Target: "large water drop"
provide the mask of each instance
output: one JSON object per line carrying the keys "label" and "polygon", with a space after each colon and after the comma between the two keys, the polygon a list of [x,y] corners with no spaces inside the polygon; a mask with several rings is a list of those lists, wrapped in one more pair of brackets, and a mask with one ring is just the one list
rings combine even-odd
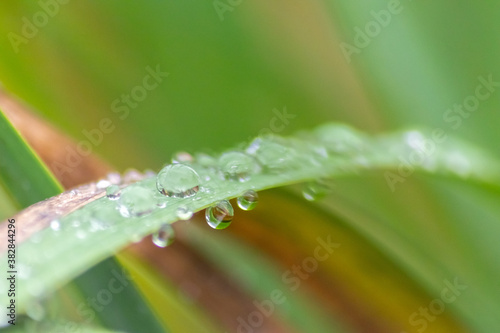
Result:
{"label": "large water drop", "polygon": [[219,202],[214,206],[207,208],[205,214],[206,220],[210,227],[217,229],[224,229],[228,227],[231,223],[234,216],[234,211],[232,206],[229,201],[225,200]]}
{"label": "large water drop", "polygon": [[171,164],[162,169],[158,174],[156,184],[159,192],[167,196],[181,198],[193,196],[198,192],[201,181],[199,176],[195,170],[188,166],[183,164],[179,164]]}
{"label": "large water drop", "polygon": [[120,214],[124,217],[138,216],[142,216],[152,212],[157,206],[157,201],[152,191],[148,189],[138,186],[128,186],[121,191],[120,197],[118,201],[118,207]]}

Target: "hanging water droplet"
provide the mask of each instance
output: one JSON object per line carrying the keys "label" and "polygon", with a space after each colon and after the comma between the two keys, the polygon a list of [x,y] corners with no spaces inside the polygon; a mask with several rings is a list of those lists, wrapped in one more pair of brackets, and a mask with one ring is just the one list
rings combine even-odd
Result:
{"label": "hanging water droplet", "polygon": [[41,302],[37,301],[32,301],[27,304],[26,309],[26,314],[32,319],[36,321],[41,321],[45,316],[45,310]]}
{"label": "hanging water droplet", "polygon": [[167,196],[172,197],[183,198],[193,196],[198,192],[201,181],[199,175],[189,166],[182,164],[169,164],[158,173],[156,185],[159,192]]}
{"label": "hanging water droplet", "polygon": [[214,206],[207,208],[205,214],[206,220],[210,227],[217,229],[225,229],[230,225],[234,215],[234,211],[229,201],[223,200],[218,203]]}
{"label": "hanging water droplet", "polygon": [[165,224],[161,226],[161,228],[152,235],[152,240],[155,245],[163,248],[171,244],[174,240],[174,231],[171,225],[169,224]]}
{"label": "hanging water droplet", "polygon": [[120,187],[116,185],[111,185],[106,188],[106,197],[111,200],[116,200],[119,198],[120,194],[119,195],[120,190]]}
{"label": "hanging water droplet", "polygon": [[309,201],[315,201],[321,199],[331,192],[331,188],[325,183],[324,182],[316,181],[317,182],[312,182],[307,184],[304,188],[303,192],[302,193],[305,199]]}
{"label": "hanging water droplet", "polygon": [[186,152],[182,151],[174,154],[174,155],[172,158],[172,163],[193,163],[194,161],[194,159],[192,155]]}
{"label": "hanging water droplet", "polygon": [[137,233],[133,233],[130,238],[130,242],[131,241],[134,243],[138,243],[142,241],[144,237],[141,234]]}
{"label": "hanging water droplet", "polygon": [[121,191],[120,197],[118,201],[118,208],[120,213],[123,217],[138,216],[142,216],[151,213],[157,206],[157,201],[152,191],[146,188],[138,186],[129,186]]}
{"label": "hanging water droplet", "polygon": [[183,206],[179,206],[176,211],[176,213],[177,217],[181,220],[189,220],[193,215],[193,211],[188,208],[189,207]]}
{"label": "hanging water droplet", "polygon": [[55,231],[59,231],[61,227],[61,225],[60,220],[56,219],[50,222],[50,228]]}
{"label": "hanging water droplet", "polygon": [[258,202],[258,195],[255,191],[251,190],[247,191],[241,196],[237,198],[237,203],[239,207],[243,210],[247,211],[251,210],[255,208]]}
{"label": "hanging water droplet", "polygon": [[253,174],[260,172],[260,167],[258,163],[250,156],[244,153],[240,152],[233,151],[233,152],[224,153],[218,160],[218,164],[226,179],[239,181],[241,182],[248,181]]}

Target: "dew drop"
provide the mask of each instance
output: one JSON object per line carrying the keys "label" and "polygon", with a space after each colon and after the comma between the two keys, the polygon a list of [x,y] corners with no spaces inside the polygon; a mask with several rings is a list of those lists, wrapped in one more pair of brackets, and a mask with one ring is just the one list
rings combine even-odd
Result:
{"label": "dew drop", "polygon": [[189,166],[182,164],[169,164],[159,172],[157,178],[156,185],[159,192],[167,196],[172,197],[183,198],[193,196],[198,192],[201,181],[199,175]]}
{"label": "dew drop", "polygon": [[106,179],[112,184],[117,185],[121,183],[122,179],[121,180],[121,175],[117,172],[112,172],[107,174]]}
{"label": "dew drop", "polygon": [[121,188],[117,185],[111,185],[106,188],[106,197],[111,200],[115,200],[119,199],[120,193],[119,195],[120,189]]}
{"label": "dew drop", "polygon": [[186,152],[181,151],[174,154],[174,155],[172,158],[172,163],[193,163],[194,161],[194,159],[192,155]]}
{"label": "dew drop", "polygon": [[251,210],[255,208],[258,202],[258,195],[255,191],[251,190],[247,191],[241,196],[237,198],[237,203],[239,207],[243,210],[247,211]]}
{"label": "dew drop", "polygon": [[181,220],[189,220],[193,215],[193,211],[188,208],[189,207],[183,206],[179,206],[176,211],[176,213],[177,217]]}
{"label": "dew drop", "polygon": [[133,169],[128,169],[130,170],[126,170],[123,177],[123,182],[127,184],[129,184],[137,182],[143,179],[144,177],[145,176],[138,171],[139,170]]}
{"label": "dew drop", "polygon": [[152,236],[152,240],[155,245],[159,247],[163,248],[171,244],[174,240],[174,232],[173,227],[169,224],[165,224],[161,226],[159,230],[155,232]]}
{"label": "dew drop", "polygon": [[153,170],[147,169],[144,172],[144,178],[148,178],[155,177],[156,175],[156,174]]}
{"label": "dew drop", "polygon": [[223,200],[218,203],[214,206],[207,208],[205,214],[206,220],[209,226],[215,229],[225,229],[230,225],[234,215],[234,211],[229,201]]}
{"label": "dew drop", "polygon": [[129,186],[121,191],[120,197],[118,201],[118,207],[120,214],[124,217],[138,216],[142,216],[151,213],[157,206],[157,201],[152,191],[146,188],[138,186]]}
{"label": "dew drop", "polygon": [[60,220],[56,219],[50,222],[50,228],[55,231],[59,231],[61,227],[61,223]]}
{"label": "dew drop", "polygon": [[196,160],[198,164],[205,168],[214,168],[217,166],[217,162],[216,159],[209,155],[204,153],[199,153],[197,154],[196,155]]}
{"label": "dew drop", "polygon": [[111,185],[111,182],[109,180],[105,179],[100,179],[102,180],[99,180],[96,184],[97,189],[104,189]]}
{"label": "dew drop", "polygon": [[309,201],[315,201],[324,198],[327,194],[331,192],[331,189],[326,183],[317,181],[316,182],[312,182],[307,184],[304,188],[303,192],[302,193],[305,199]]}
{"label": "dew drop", "polygon": [[223,173],[225,178],[229,180],[234,180],[242,182],[248,181],[253,174],[260,172],[260,167],[258,163],[250,156],[244,153],[234,151],[232,152],[225,153],[219,158],[218,163],[219,167]]}
{"label": "dew drop", "polygon": [[281,143],[276,142],[270,138],[257,138],[251,142],[246,151],[253,156],[266,168],[270,171],[278,172],[284,170],[293,166],[293,160],[296,155],[296,151]]}
{"label": "dew drop", "polygon": [[348,125],[330,124],[319,127],[315,132],[316,136],[321,142],[325,143],[328,150],[337,153],[357,153],[365,148],[365,139],[364,135]]}

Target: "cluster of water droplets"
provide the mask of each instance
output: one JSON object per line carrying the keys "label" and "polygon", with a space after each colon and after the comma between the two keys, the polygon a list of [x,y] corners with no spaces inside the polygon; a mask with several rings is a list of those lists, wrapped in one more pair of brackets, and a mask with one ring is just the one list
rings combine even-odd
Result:
{"label": "cluster of water droplets", "polygon": [[[26,291],[34,297],[42,297],[45,287],[44,282],[30,279],[47,260],[66,250],[58,246],[66,242],[57,241],[59,236],[73,234],[72,242],[77,246],[90,237],[101,243],[122,241],[124,233],[132,243],[139,241],[155,230],[152,236],[153,243],[162,248],[173,242],[174,232],[171,223],[177,220],[189,220],[199,207],[206,207],[205,218],[209,226],[215,229],[226,229],[234,218],[234,210],[228,198],[237,197],[236,202],[239,208],[246,211],[255,208],[259,200],[255,190],[294,182],[298,179],[311,180],[304,186],[303,195],[308,200],[319,200],[332,191],[331,175],[352,174],[364,168],[393,167],[396,161],[408,160],[411,166],[422,168],[433,172],[437,170],[451,172],[461,177],[468,177],[479,170],[477,164],[481,160],[451,141],[432,146],[429,136],[414,130],[385,136],[371,137],[344,125],[325,125],[312,132],[299,134],[294,138],[282,138],[274,136],[260,137],[237,149],[218,155],[199,153],[193,156],[184,152],[175,154],[171,163],[163,167],[157,174],[151,171],[140,172],[130,169],[123,174],[113,173],[86,188],[78,188],[62,194],[64,200],[51,206],[52,217],[47,222],[47,229],[32,235],[28,242],[32,245],[21,251],[23,267],[19,275],[20,280],[27,281]],[[79,202],[71,212],[64,211],[70,202]],[[54,245],[38,251],[42,242]],[[412,158],[421,161],[413,163]]]}

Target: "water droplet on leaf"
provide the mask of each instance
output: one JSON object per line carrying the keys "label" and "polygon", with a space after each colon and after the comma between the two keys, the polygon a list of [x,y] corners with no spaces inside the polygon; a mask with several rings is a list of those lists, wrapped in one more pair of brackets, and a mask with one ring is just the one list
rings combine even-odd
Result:
{"label": "water droplet on leaf", "polygon": [[250,156],[244,153],[235,151],[233,152],[224,153],[219,159],[218,162],[219,167],[223,173],[225,178],[229,180],[234,180],[243,182],[248,181],[253,174],[260,172],[260,167],[258,163]]}
{"label": "water droplet on leaf", "polygon": [[138,216],[142,216],[151,213],[157,206],[157,201],[152,191],[146,188],[138,186],[128,186],[121,191],[120,197],[118,201],[118,208],[120,213],[123,217]]}
{"label": "water droplet on leaf", "polygon": [[172,158],[172,163],[193,163],[194,161],[194,159],[192,155],[186,152],[176,152]]}
{"label": "water droplet on leaf", "polygon": [[173,227],[169,224],[165,224],[161,226],[161,228],[152,235],[152,240],[155,245],[163,248],[171,244],[174,240],[174,232]]}
{"label": "water droplet on leaf", "polygon": [[217,229],[225,229],[230,225],[234,215],[234,211],[229,201],[223,200],[218,203],[214,206],[207,208],[205,214],[206,220],[210,227]]}
{"label": "water droplet on leaf", "polygon": [[251,190],[247,191],[241,196],[237,198],[237,203],[239,207],[243,210],[247,211],[251,210],[255,208],[258,202],[258,195],[255,191]]}
{"label": "water droplet on leaf", "polygon": [[144,177],[138,170],[134,169],[130,169],[126,171],[123,177],[123,182],[127,184],[129,184],[137,182],[143,179]]}
{"label": "water droplet on leaf", "polygon": [[312,182],[307,184],[304,188],[303,193],[304,198],[309,201],[315,201],[324,198],[327,194],[331,192],[331,189],[326,183],[317,181],[316,182]]}
{"label": "water droplet on leaf", "polygon": [[106,188],[106,197],[111,200],[117,200],[119,197],[120,196],[119,191],[120,191],[120,187],[116,185],[111,185]]}
{"label": "water droplet on leaf", "polygon": [[193,211],[188,208],[189,207],[183,206],[179,206],[177,209],[176,213],[177,217],[181,220],[189,220],[193,215]]}
{"label": "water droplet on leaf", "polygon": [[201,181],[199,175],[189,166],[182,164],[169,164],[158,173],[156,185],[159,192],[167,196],[172,197],[183,198],[193,196],[198,192]]}

